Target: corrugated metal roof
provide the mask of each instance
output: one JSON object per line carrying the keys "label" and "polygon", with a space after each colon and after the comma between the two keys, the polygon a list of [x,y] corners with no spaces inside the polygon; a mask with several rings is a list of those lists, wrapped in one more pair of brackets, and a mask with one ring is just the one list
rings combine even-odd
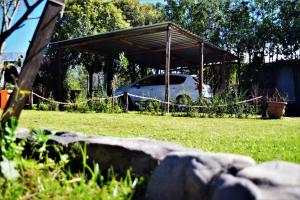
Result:
{"label": "corrugated metal roof", "polygon": [[67,48],[76,49],[82,52],[89,52],[104,56],[104,57],[117,58],[120,52],[124,52],[129,61],[144,66],[158,68],[163,68],[165,64],[166,31],[169,27],[172,33],[171,40],[171,67],[175,67],[192,65],[194,66],[199,64],[199,60],[200,50],[199,46],[201,42],[204,42],[204,63],[214,63],[223,61],[225,54],[226,56],[226,61],[231,61],[236,59],[236,57],[230,53],[205,40],[199,36],[192,33],[171,22],[155,24],[110,32],[90,36],[55,42],[50,44],[58,48]]}

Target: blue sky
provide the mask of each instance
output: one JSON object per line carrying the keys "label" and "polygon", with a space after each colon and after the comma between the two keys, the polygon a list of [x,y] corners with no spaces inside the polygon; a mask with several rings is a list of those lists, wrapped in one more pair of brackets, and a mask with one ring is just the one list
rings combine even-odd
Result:
{"label": "blue sky", "polygon": [[[38,22],[38,20],[37,19],[33,19],[31,20],[27,20],[22,28],[14,32],[8,39],[5,44],[4,52],[13,52],[24,53],[26,52],[35,29]],[[31,15],[30,17],[39,17],[41,14],[44,7],[45,3],[42,3]],[[142,2],[154,3],[161,2],[163,3],[163,0],[139,0]],[[17,15],[16,18],[18,17]]]}

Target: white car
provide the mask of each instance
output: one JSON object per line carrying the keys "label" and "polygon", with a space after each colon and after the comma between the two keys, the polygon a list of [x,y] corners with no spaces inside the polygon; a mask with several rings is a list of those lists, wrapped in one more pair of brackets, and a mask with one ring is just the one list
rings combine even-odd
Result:
{"label": "white car", "polygon": [[[130,94],[137,95],[135,96],[130,96],[129,102],[136,106],[138,104],[136,103],[149,100],[141,98],[141,97],[145,97],[154,98],[163,101],[165,100],[165,75],[155,75],[144,78],[133,83],[128,86],[117,88],[115,92],[115,96],[120,95],[126,92]],[[193,101],[197,101],[199,97],[198,86],[198,79],[196,75],[190,75],[170,74],[170,101],[177,101],[181,98],[184,97],[188,98]],[[204,98],[208,98],[212,97],[212,90],[210,86],[206,84],[203,84],[202,90]],[[142,96],[140,97],[135,97],[137,96]]]}

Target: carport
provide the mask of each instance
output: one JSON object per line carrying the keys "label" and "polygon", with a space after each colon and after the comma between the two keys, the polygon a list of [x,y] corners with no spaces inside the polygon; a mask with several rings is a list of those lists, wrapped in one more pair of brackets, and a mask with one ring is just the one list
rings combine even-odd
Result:
{"label": "carport", "polygon": [[165,75],[165,102],[167,102],[166,111],[169,112],[169,88],[170,72],[171,68],[186,67],[195,67],[199,68],[198,72],[199,78],[199,93],[201,96],[203,80],[203,69],[204,65],[213,64],[221,64],[221,82],[223,87],[225,87],[226,83],[225,71],[226,63],[236,60],[236,57],[230,53],[206,41],[202,38],[190,32],[171,22],[167,22],[157,24],[121,30],[84,37],[61,41],[53,42],[52,45],[59,50],[58,59],[60,64],[63,62],[60,55],[64,49],[73,49],[81,52],[92,53],[107,59],[113,59],[118,58],[119,53],[124,52],[129,61],[143,67],[147,67],[155,69],[164,69]]}

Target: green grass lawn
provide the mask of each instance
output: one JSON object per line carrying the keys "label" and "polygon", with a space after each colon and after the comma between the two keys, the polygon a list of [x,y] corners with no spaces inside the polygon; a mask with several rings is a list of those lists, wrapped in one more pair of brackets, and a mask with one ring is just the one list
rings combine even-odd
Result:
{"label": "green grass lawn", "polygon": [[154,116],[135,113],[123,114],[77,113],[42,111],[30,111],[26,110],[22,112],[19,124],[20,127],[35,128],[44,128],[54,130],[69,130],[83,132],[89,135],[114,136],[117,137],[141,137],[177,143],[187,147],[190,147],[206,151],[236,153],[250,156],[259,162],[270,160],[285,160],[300,163],[300,118],[290,118],[286,117],[280,120],[243,119],[229,118],[195,118],[164,116]]}

